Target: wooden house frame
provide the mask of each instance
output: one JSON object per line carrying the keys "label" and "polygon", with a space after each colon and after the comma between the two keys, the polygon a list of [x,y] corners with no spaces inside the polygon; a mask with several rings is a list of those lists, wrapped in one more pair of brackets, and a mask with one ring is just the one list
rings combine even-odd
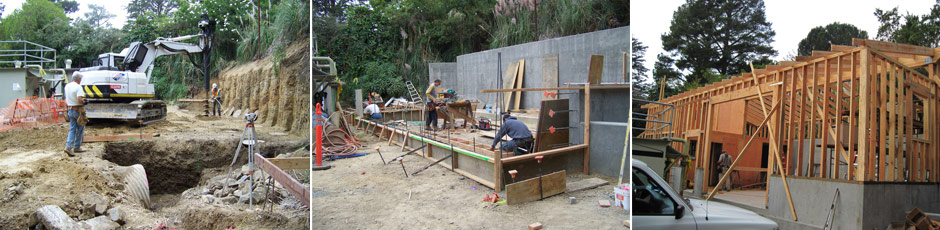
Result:
{"label": "wooden house frame", "polygon": [[[715,173],[710,163],[718,160],[711,154],[715,139],[736,139],[734,151],[727,151],[735,157],[733,170],[760,170],[770,174],[827,180],[863,182],[940,183],[937,173],[940,168],[937,145],[940,141],[937,124],[940,112],[937,95],[940,79],[936,75],[936,61],[940,56],[940,49],[872,40],[853,39],[853,46],[832,45],[830,51],[813,51],[811,56],[798,56],[795,61],[786,61],[734,77],[658,101],[676,107],[658,119],[672,122],[672,128],[643,132],[638,138],[654,139],[669,136],[695,141],[694,149],[699,150],[691,162],[692,168],[703,168],[707,177]],[[770,160],[765,168],[755,168],[753,164],[735,169],[741,159],[754,155]],[[670,108],[657,104],[646,104],[647,114],[656,114]],[[769,146],[767,153],[750,145],[756,140]],[[736,124],[732,133],[718,131],[730,129],[718,124]],[[676,144],[672,148],[681,150],[683,146]],[[647,128],[654,128],[655,123],[647,123]]]}

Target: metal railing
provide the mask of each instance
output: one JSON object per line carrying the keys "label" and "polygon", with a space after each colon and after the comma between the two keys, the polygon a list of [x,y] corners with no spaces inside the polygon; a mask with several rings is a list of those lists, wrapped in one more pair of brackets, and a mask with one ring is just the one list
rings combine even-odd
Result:
{"label": "metal railing", "polygon": [[50,68],[57,68],[55,59],[56,61],[57,50],[40,44],[24,40],[15,40],[13,41],[0,41],[0,66],[18,66],[22,67],[28,65],[39,65]]}
{"label": "metal railing", "polygon": [[647,123],[652,123],[652,125],[647,124],[642,126],[636,125],[632,128],[640,132],[638,132],[642,138],[653,139],[664,139],[673,137],[674,109],[674,105],[665,103],[640,99],[633,99],[633,103],[641,105],[648,104],[655,104],[664,106],[666,108],[654,114],[650,114],[636,111],[632,112],[632,120],[637,121],[641,121]]}

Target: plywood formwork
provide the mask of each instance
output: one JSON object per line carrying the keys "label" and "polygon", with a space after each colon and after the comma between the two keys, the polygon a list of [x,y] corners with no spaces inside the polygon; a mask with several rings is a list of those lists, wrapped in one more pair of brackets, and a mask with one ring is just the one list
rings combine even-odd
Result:
{"label": "plywood formwork", "polygon": [[[940,170],[938,127],[934,125],[940,117],[936,94],[940,85],[934,61],[940,58],[940,49],[877,41],[855,39],[852,46],[833,45],[830,51],[814,51],[812,56],[797,57],[795,61],[786,61],[682,93],[659,101],[673,106],[650,104],[644,106],[648,114],[662,114],[658,119],[673,122],[670,128],[644,132],[638,138],[656,139],[669,135],[695,142],[692,168],[705,168],[705,176],[713,178],[717,154],[713,154],[713,143],[718,143],[736,158],[744,157],[737,165],[739,170],[818,179],[864,182],[939,182],[936,170]],[[742,146],[756,135],[754,144],[742,151]],[[768,114],[772,114],[762,130],[759,126]],[[647,128],[653,129],[656,123],[647,123]],[[672,147],[681,150],[683,146],[677,144]]]}

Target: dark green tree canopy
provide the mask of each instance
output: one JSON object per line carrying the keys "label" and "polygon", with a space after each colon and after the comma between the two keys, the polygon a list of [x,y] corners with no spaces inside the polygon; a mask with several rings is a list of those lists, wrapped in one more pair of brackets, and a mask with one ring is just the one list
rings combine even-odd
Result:
{"label": "dark green tree canopy", "polygon": [[69,20],[62,8],[58,7],[55,3],[45,0],[27,0],[23,5],[5,18],[0,26],[0,40],[14,40],[21,39],[45,45],[58,50],[61,50],[68,45]]}
{"label": "dark green tree canopy", "polygon": [[642,44],[639,40],[632,36],[631,47],[632,45],[631,62],[631,70],[632,94],[634,98],[646,98],[646,94],[649,90],[650,86],[646,81],[649,69],[645,65],[645,54],[648,47]]}
{"label": "dark green tree canopy", "polygon": [[931,9],[930,13],[923,15],[914,15],[909,13],[904,15],[899,14],[897,6],[890,10],[875,9],[874,14],[881,24],[878,30],[877,39],[914,45],[933,47],[940,46],[940,2],[937,2]]}
{"label": "dark green tree canopy", "polygon": [[705,77],[709,70],[713,70],[721,75],[730,76],[749,69],[748,62],[767,59],[777,53],[770,45],[775,35],[770,22],[767,21],[762,0],[739,0],[729,1],[707,0],[689,0],[674,13],[669,32],[662,35],[663,48],[677,57],[676,66],[681,70],[687,70],[692,73],[686,78],[691,82],[702,84],[708,83]]}
{"label": "dark green tree canopy", "polygon": [[135,19],[141,16],[146,15],[146,13],[151,13],[153,16],[158,17],[168,16],[171,11],[179,6],[176,0],[132,0],[126,7],[128,15],[128,19]]}
{"label": "dark green tree canopy", "polygon": [[58,6],[63,9],[66,14],[70,14],[75,12],[78,11],[79,5],[80,4],[73,0],[48,0],[54,3]]}
{"label": "dark green tree canopy", "polygon": [[824,27],[820,26],[813,28],[807,35],[807,37],[801,40],[798,46],[798,55],[805,56],[809,56],[813,50],[820,50],[824,51],[829,50],[831,44],[840,45],[851,45],[852,39],[857,38],[867,39],[868,37],[867,32],[859,29],[853,25],[835,22]]}

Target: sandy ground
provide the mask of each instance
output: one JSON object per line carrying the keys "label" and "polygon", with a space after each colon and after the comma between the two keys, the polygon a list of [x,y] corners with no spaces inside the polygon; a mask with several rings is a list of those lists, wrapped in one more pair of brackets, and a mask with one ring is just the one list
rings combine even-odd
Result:
{"label": "sandy ground", "polygon": [[[122,187],[111,174],[115,169],[123,167],[104,158],[108,143],[86,143],[81,147],[89,151],[68,158],[63,151],[67,129],[67,123],[43,128],[0,132],[0,229],[23,229],[28,227],[29,215],[42,205],[58,205],[77,222],[96,216],[83,208],[81,202],[83,196],[93,192],[105,196],[110,202],[110,207],[117,207],[126,212],[126,223],[120,229],[153,229],[162,225],[174,229],[226,229],[231,226],[240,229],[308,229],[308,208],[298,204],[298,200],[288,195],[272,211],[248,210],[248,204],[233,204],[207,203],[200,199],[211,178],[224,176],[234,151],[205,149],[205,155],[196,157],[205,161],[192,172],[197,172],[198,184],[180,193],[152,194],[151,198],[152,206],[149,210],[127,199]],[[125,124],[92,123],[86,129],[85,136],[94,136],[144,133],[160,133],[159,137],[144,141],[139,140],[115,142],[111,145],[149,143],[155,149],[189,149],[207,146],[193,146],[201,143],[216,142],[233,149],[244,127],[244,120],[239,118],[200,117],[194,111],[182,110],[170,105],[167,121],[156,122],[141,128]],[[257,126],[258,138],[273,143],[291,144],[306,143],[307,138],[294,135],[272,137],[271,133],[284,132],[284,128]],[[194,157],[180,153],[165,153],[168,157],[188,159]],[[153,180],[167,178],[149,178],[151,182],[151,191],[155,190]],[[148,178],[157,175],[148,168]],[[172,165],[180,162],[165,162]],[[307,151],[297,151],[303,155]]]}
{"label": "sandy ground", "polygon": [[[414,177],[406,178],[399,164],[383,165],[374,148],[378,146],[387,159],[401,154],[400,146],[388,146],[387,142],[379,141],[373,136],[363,136],[363,144],[368,145],[360,152],[369,152],[366,156],[324,162],[335,167],[321,171],[313,171],[311,177],[312,185],[313,229],[526,229],[527,225],[538,222],[542,223],[545,229],[627,229],[621,222],[629,217],[626,211],[614,207],[604,208],[598,206],[597,201],[601,199],[612,199],[613,184],[568,194],[561,194],[539,201],[510,206],[482,202],[483,197],[495,191],[440,166],[434,166]],[[432,162],[428,159],[412,155],[405,157],[404,165],[410,173]],[[568,181],[575,181],[589,177],[582,174],[568,175]],[[576,197],[577,204],[569,204],[569,197]],[[505,197],[505,191],[499,195]]]}

